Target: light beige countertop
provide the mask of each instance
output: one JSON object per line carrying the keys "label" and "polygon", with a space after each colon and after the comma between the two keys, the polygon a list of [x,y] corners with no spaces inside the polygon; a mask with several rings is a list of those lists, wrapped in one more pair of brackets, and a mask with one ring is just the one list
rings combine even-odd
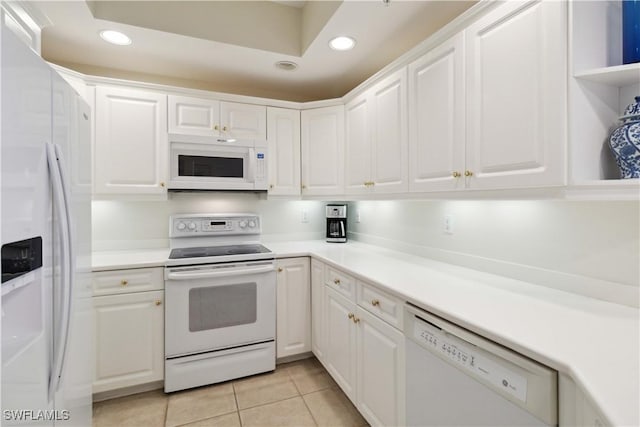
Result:
{"label": "light beige countertop", "polygon": [[[569,375],[573,380],[591,399],[605,418],[613,425],[626,426],[640,426],[640,310],[554,289],[360,243],[335,244],[319,241],[265,242],[266,246],[276,253],[278,258],[310,256],[345,271],[359,279],[379,287],[450,321]],[[97,252],[93,256],[93,271],[162,266],[170,251],[166,250]]]}

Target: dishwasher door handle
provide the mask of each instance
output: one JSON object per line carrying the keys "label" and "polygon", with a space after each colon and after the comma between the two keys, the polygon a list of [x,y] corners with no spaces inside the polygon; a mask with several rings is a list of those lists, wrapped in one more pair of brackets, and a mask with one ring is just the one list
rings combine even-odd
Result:
{"label": "dishwasher door handle", "polygon": [[260,274],[275,271],[273,265],[265,266],[250,268],[244,268],[224,270],[224,269],[199,270],[184,272],[186,271],[168,271],[166,275],[166,280],[176,280],[181,281],[198,279],[215,278],[228,277],[242,275]]}

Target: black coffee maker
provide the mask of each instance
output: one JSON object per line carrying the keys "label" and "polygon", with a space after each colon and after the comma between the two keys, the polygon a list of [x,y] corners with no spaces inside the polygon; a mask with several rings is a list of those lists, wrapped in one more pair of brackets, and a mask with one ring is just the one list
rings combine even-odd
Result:
{"label": "black coffee maker", "polygon": [[328,204],[330,205],[326,205],[326,242],[334,242],[343,243],[347,241],[347,205]]}

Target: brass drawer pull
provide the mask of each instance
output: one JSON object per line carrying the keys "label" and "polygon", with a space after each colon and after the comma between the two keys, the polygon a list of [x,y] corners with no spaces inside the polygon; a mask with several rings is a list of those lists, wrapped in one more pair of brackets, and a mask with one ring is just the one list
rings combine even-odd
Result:
{"label": "brass drawer pull", "polygon": [[333,281],[334,284],[339,285],[340,285],[341,281],[339,280],[341,279],[335,278]]}
{"label": "brass drawer pull", "polygon": [[155,303],[156,306],[160,306],[162,303],[162,301],[160,300],[156,300]]}
{"label": "brass drawer pull", "polygon": [[128,283],[128,281],[124,279],[123,278],[120,282],[121,286],[126,286]]}
{"label": "brass drawer pull", "polygon": [[353,313],[349,313],[348,316],[348,318],[353,320],[355,316]]}
{"label": "brass drawer pull", "polygon": [[283,270],[280,266],[277,270],[278,272],[282,272]]}
{"label": "brass drawer pull", "polygon": [[371,301],[371,304],[374,306],[380,306],[380,301],[377,299],[375,299]]}

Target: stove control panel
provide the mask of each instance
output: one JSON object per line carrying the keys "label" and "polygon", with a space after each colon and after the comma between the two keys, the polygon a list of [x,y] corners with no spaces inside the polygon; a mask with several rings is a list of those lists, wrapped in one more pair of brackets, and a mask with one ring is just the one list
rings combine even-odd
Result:
{"label": "stove control panel", "polygon": [[208,214],[185,214],[183,215],[175,215],[170,217],[170,237],[174,238],[179,237],[213,236],[232,235],[257,235],[261,232],[259,215],[250,214],[236,214],[230,215]]}

